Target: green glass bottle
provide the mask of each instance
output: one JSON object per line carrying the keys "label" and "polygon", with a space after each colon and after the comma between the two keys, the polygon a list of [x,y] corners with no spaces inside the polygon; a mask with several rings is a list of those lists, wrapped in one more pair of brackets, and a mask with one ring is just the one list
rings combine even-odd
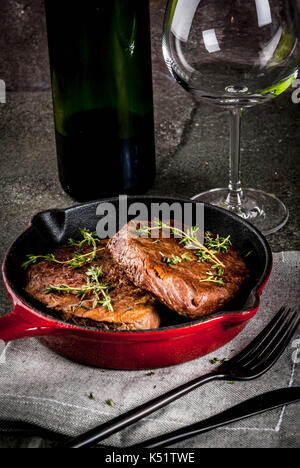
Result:
{"label": "green glass bottle", "polygon": [[56,136],[59,175],[62,186],[66,192],[78,201],[86,201],[121,194],[143,193],[152,185],[155,175],[155,155],[153,105],[149,6],[149,0],[88,0],[77,2],[72,2],[65,0],[45,0]]}

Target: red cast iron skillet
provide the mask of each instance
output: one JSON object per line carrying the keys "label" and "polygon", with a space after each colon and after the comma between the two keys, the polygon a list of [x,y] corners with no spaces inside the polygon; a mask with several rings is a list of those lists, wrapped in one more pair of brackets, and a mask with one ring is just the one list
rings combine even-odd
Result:
{"label": "red cast iron skillet", "polygon": [[[261,293],[270,275],[272,267],[272,254],[267,242],[260,232],[247,222],[233,214],[211,205],[205,205],[205,230],[224,236],[230,235],[234,245],[244,254],[251,252],[246,258],[251,275],[238,296],[225,310],[195,321],[180,318],[174,313],[166,313],[167,318],[160,329],[141,331],[103,331],[93,328],[72,325],[62,321],[43,305],[29,297],[24,291],[25,275],[20,266],[28,254],[49,253],[72,237],[78,238],[79,229],[85,227],[94,231],[100,218],[95,212],[100,203],[112,203],[116,208],[118,218],[118,198],[92,202],[62,210],[52,210],[40,213],[34,216],[25,232],[19,236],[9,249],[2,265],[2,272],[5,285],[14,307],[12,313],[0,318],[0,339],[8,341],[26,337],[40,337],[41,341],[53,350],[69,359],[97,367],[117,369],[148,369],[178,364],[200,357],[219,348],[234,338],[256,313],[259,307]],[[151,203],[171,203],[178,202],[183,207],[185,203],[190,203],[194,212],[196,203],[188,200],[160,197],[128,197],[128,204],[137,202],[144,203],[150,209]]]}

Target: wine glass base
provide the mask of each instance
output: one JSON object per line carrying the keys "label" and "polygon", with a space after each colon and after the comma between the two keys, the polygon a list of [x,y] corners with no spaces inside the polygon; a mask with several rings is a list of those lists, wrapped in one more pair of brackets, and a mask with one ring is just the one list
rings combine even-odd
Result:
{"label": "wine glass base", "polygon": [[250,222],[256,227],[265,235],[269,235],[276,232],[284,226],[288,220],[289,216],[289,212],[287,208],[275,195],[267,193],[263,191],[254,189],[243,189],[243,196],[240,204],[236,206],[231,205],[228,201],[228,189],[222,188],[217,188],[198,194],[191,199],[198,202],[204,202],[212,204],[228,210],[240,216],[244,219]]}

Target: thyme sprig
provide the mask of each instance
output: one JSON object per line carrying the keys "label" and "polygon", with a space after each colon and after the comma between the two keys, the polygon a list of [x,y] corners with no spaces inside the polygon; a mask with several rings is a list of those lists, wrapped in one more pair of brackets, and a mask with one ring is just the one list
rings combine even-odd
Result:
{"label": "thyme sprig", "polygon": [[214,272],[210,271],[208,271],[206,272],[207,276],[208,277],[198,281],[201,282],[212,282],[217,284],[224,285],[223,274],[224,276],[224,269],[214,265],[211,268],[215,270]]}
{"label": "thyme sprig", "polygon": [[214,238],[210,232],[206,232],[205,235],[205,241],[208,248],[216,251],[216,253],[227,253],[228,251],[228,247],[233,245],[232,244],[230,239],[230,235],[225,238],[218,235]]}
{"label": "thyme sprig", "polygon": [[160,254],[162,257],[162,261],[168,265],[169,266],[175,266],[179,263],[180,263],[184,260],[189,261],[193,261],[193,259],[189,257],[187,253],[182,254],[180,257],[173,254],[169,257],[160,252]]}
{"label": "thyme sprig", "polygon": [[73,246],[77,247],[82,250],[83,245],[87,244],[88,245],[95,245],[95,243],[99,242],[100,239],[98,237],[96,232],[92,232],[87,229],[88,228],[84,228],[80,230],[80,232],[83,238],[81,241],[76,241],[72,238],[69,238],[68,243]]}
{"label": "thyme sprig", "polygon": [[91,309],[97,308],[97,305],[101,305],[109,311],[114,311],[111,302],[111,297],[107,293],[111,288],[111,284],[106,284],[100,283],[100,278],[102,275],[102,267],[98,266],[93,266],[86,272],[87,278],[86,284],[81,287],[73,287],[65,284],[61,284],[58,286],[53,285],[49,285],[46,289],[46,293],[58,293],[63,292],[68,294],[75,293],[77,297],[81,298],[81,302],[75,307],[77,308],[81,307],[86,299],[87,294],[92,293],[92,305]]}
{"label": "thyme sprig", "polygon": [[[210,232],[206,232],[205,235],[205,243],[206,245],[209,249],[211,254],[228,253],[228,248],[233,245],[232,244],[229,235],[225,238],[218,235],[214,237],[213,236]],[[205,251],[199,250],[196,254],[199,263],[208,262],[210,261],[210,258]]]}
{"label": "thyme sprig", "polygon": [[199,258],[197,259],[198,263],[209,262],[210,260],[210,255],[208,255],[205,251],[199,250],[196,254],[196,256]]}
{"label": "thyme sprig", "polygon": [[165,255],[161,252],[160,251],[161,258],[162,256],[162,261],[168,265],[169,266],[173,266],[177,265],[177,264],[182,262],[182,258],[179,257],[172,254],[171,257],[169,257]]}
{"label": "thyme sprig", "polygon": [[189,253],[185,253],[181,255],[181,257],[183,260],[192,261],[194,260],[187,254]]}
{"label": "thyme sprig", "polygon": [[55,263],[69,266],[69,268],[79,268],[84,265],[91,262],[96,259],[97,253],[105,248],[98,248],[97,244],[100,240],[97,236],[97,234],[89,231],[89,230],[85,228],[80,230],[80,232],[83,238],[80,242],[70,238],[69,241],[69,245],[73,246],[80,250],[81,250],[84,245],[92,246],[92,250],[85,254],[81,254],[77,252],[74,253],[73,257],[67,260],[63,261],[58,260],[53,253],[42,255],[37,255],[27,254],[27,260],[20,266],[26,271],[30,265],[36,264],[38,260],[42,259],[47,261],[51,263]]}
{"label": "thyme sprig", "polygon": [[[184,244],[184,248],[189,249],[194,248],[198,248],[200,252],[205,252],[205,258],[215,265],[225,268],[225,265],[219,260],[215,254],[220,252],[227,247],[228,243],[224,241],[224,245],[219,236],[218,245],[213,245],[213,250],[203,244],[197,239],[197,235],[199,228],[195,226],[190,228],[185,232],[177,227],[171,226],[161,221],[156,220],[152,226],[141,226],[137,231],[138,233],[145,234],[150,234],[152,230],[163,229],[169,229],[172,233],[172,234],[180,237],[179,244]],[[209,238],[210,243],[213,239]],[[228,236],[228,241],[230,241]]]}
{"label": "thyme sprig", "polygon": [[[209,232],[205,232],[205,245],[198,240],[197,235],[199,228],[195,226],[190,228],[185,232],[176,227],[171,226],[161,221],[156,220],[152,226],[141,226],[137,231],[138,233],[145,234],[150,234],[152,230],[163,229],[169,229],[173,235],[176,235],[180,237],[179,244],[183,244],[186,249],[196,248],[200,249],[196,253],[197,261],[200,263],[206,262],[211,264],[211,269],[206,272],[207,277],[198,281],[202,282],[209,282],[224,285],[224,279],[225,265],[215,256],[220,253],[228,253],[228,249],[232,244],[229,236],[225,237],[221,237],[220,235],[214,236]],[[160,252],[163,262],[170,266],[174,266],[185,260],[193,261],[193,259],[189,257],[187,253],[182,255],[180,257],[173,254],[169,257]]]}

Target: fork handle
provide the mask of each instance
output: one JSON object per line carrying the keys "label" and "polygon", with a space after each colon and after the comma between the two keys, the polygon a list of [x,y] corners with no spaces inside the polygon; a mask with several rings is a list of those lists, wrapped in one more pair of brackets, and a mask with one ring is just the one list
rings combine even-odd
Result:
{"label": "fork handle", "polygon": [[179,386],[174,389],[139,406],[107,422],[88,431],[69,441],[62,446],[65,448],[85,448],[90,447],[127,427],[133,424],[143,418],[165,406],[204,384],[213,380],[226,378],[223,374],[218,374],[217,371],[203,376],[199,377],[185,384]]}
{"label": "fork handle", "polygon": [[245,401],[233,407],[207,419],[202,421],[162,435],[129,447],[132,448],[155,448],[168,446],[186,439],[214,429],[221,426],[235,422],[239,420],[265,412],[272,409],[300,401],[300,387],[290,387],[268,392]]}

